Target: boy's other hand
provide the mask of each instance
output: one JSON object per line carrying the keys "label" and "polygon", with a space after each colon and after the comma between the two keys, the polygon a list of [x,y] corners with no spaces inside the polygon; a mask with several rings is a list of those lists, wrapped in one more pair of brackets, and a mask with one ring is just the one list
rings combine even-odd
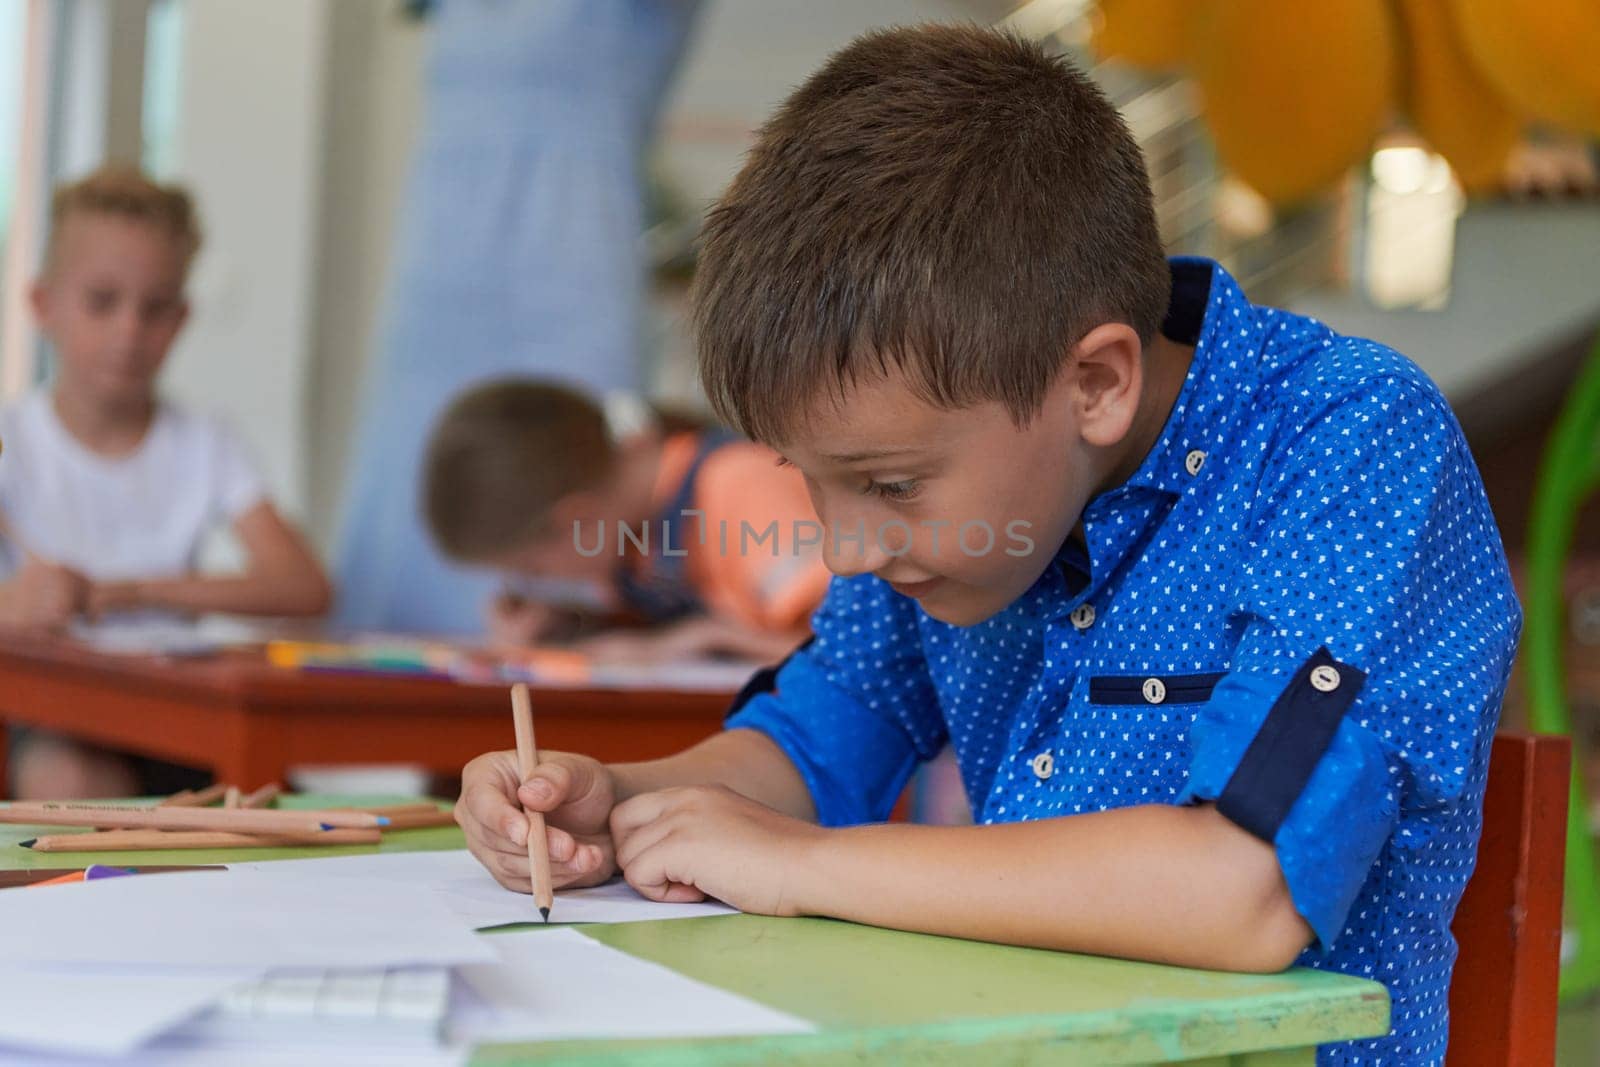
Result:
{"label": "boy's other hand", "polygon": [[91,586],[89,579],[77,570],[29,554],[11,581],[10,621],[17,625],[63,628],[88,609]]}
{"label": "boy's other hand", "polygon": [[828,833],[813,823],[787,816],[723,786],[693,786],[640,794],[616,806],[609,820],[618,864],[629,884],[650,900],[688,903],[712,897],[748,913],[787,916],[806,914],[798,886],[811,865],[811,848]]}
{"label": "boy's other hand", "polygon": [[109,614],[134,610],[143,605],[139,583],[132,581],[117,582],[96,582],[90,584],[84,610],[91,620],[97,620]]}
{"label": "boy's other hand", "polygon": [[504,593],[492,599],[485,610],[485,625],[489,639],[492,645],[522,647],[534,645],[548,638],[561,619],[561,613],[545,604]]}
{"label": "boy's other hand", "polygon": [[515,751],[490,752],[468,763],[463,772],[461,793],[453,814],[465,833],[470,851],[505,888],[529,893],[531,876],[526,845],[529,824],[522,808],[544,812],[554,888],[594,885],[605,881],[617,870],[608,822],[616,797],[616,785],[609,769],[590,757],[558,752],[544,752],[532,778],[522,783]]}

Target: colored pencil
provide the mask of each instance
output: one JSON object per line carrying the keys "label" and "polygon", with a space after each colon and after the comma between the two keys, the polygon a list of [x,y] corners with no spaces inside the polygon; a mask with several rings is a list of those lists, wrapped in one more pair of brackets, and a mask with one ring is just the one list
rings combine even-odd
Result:
{"label": "colored pencil", "polygon": [[84,834],[65,834],[41,836],[23,844],[35,851],[48,852],[173,850],[228,848],[331,846],[378,844],[382,838],[381,831],[374,829],[340,829],[310,833],[243,833],[220,831],[109,830]]}
{"label": "colored pencil", "polygon": [[126,807],[88,802],[15,802],[0,809],[0,823],[78,826],[102,828],[142,828],[274,833],[312,833],[329,828],[364,829],[388,825],[387,817],[362,812],[237,809],[232,810],[184,807]]}
{"label": "colored pencil", "polygon": [[[35,885],[71,872],[61,869],[23,869],[25,870],[0,871],[0,890]],[[185,865],[181,866],[139,865],[129,868],[122,868],[138,874],[199,870],[225,870],[225,866],[215,865]]]}
{"label": "colored pencil", "polygon": [[30,883],[35,886],[47,886],[99,880],[130,875],[137,872],[131,869],[92,864],[84,870],[72,872],[42,881]]}
{"label": "colored pencil", "polygon": [[222,804],[223,809],[238,809],[241,805],[241,792],[237,786],[231,785],[227,785]]}
{"label": "colored pencil", "polygon": [[[553,903],[553,893],[548,850],[547,832],[543,813],[523,809],[529,823],[527,846],[531,869],[532,894],[544,920],[548,922]],[[531,777],[539,761],[536,744],[529,691],[525,684],[519,683],[512,687],[511,694],[520,779],[525,782]]]}

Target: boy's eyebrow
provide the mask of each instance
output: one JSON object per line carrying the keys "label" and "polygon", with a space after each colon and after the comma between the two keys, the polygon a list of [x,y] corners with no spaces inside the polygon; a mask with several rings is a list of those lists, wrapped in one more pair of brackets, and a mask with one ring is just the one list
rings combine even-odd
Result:
{"label": "boy's eyebrow", "polygon": [[880,449],[869,449],[855,452],[838,454],[826,453],[821,453],[822,458],[831,462],[839,464],[847,464],[915,453],[919,450],[912,448],[882,448]]}

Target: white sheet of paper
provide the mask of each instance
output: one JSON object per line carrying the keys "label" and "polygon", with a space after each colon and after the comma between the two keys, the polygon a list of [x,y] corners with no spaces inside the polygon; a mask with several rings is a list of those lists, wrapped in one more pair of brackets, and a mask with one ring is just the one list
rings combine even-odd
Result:
{"label": "white sheet of paper", "polygon": [[220,999],[232,986],[261,976],[259,971],[162,970],[23,966],[7,964],[0,968],[0,1060],[15,1048],[100,1056],[123,1055]]}
{"label": "white sheet of paper", "polygon": [[[507,891],[465,850],[456,850],[240,863],[231,867],[277,877],[357,878],[428,888],[436,892],[455,914],[477,928],[541,920],[530,894]],[[551,923],[629,922],[736,914],[737,910],[715,901],[692,904],[662,904],[644,898],[620,879],[602,886],[557,892]]]}
{"label": "white sheet of paper", "polygon": [[109,879],[0,894],[0,949],[8,962],[267,968],[379,967],[409,964],[451,964],[484,960],[491,955],[463,921],[427,889],[375,879],[266,877],[253,872],[229,870],[165,874]]}
{"label": "white sheet of paper", "polygon": [[258,624],[222,616],[210,616],[198,621],[187,621],[152,613],[133,617],[95,623],[75,623],[69,631],[72,638],[103,653],[119,655],[158,655],[184,657],[207,655],[223,648],[262,640],[266,631]]}
{"label": "white sheet of paper", "polygon": [[497,963],[467,965],[457,971],[476,998],[451,1013],[452,1038],[477,1043],[590,1038],[699,1037],[810,1032],[813,1024],[596,942],[573,929],[506,932],[483,937],[500,956]]}
{"label": "white sheet of paper", "polygon": [[[222,1045],[163,1036],[124,1057],[109,1061],[103,1057],[71,1056],[29,1057],[26,1061],[31,1067],[116,1067],[303,1067],[309,1064],[337,1063],[343,1067],[462,1067],[469,1062],[472,1050],[464,1045],[423,1049],[339,1050],[331,1053],[326,1045],[307,1045],[291,1041],[268,1046],[244,1047],[233,1044]],[[0,1062],[11,1063],[1,1048]]]}

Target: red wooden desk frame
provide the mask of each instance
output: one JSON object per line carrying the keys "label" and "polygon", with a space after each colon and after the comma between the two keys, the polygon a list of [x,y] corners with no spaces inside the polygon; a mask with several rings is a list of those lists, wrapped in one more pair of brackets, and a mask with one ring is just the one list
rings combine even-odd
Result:
{"label": "red wooden desk frame", "polygon": [[[0,633],[0,721],[41,727],[116,749],[210,769],[220,779],[248,789],[283,778],[291,764],[412,763],[450,774],[481,752],[513,746],[507,687],[465,685],[437,679],[295,671],[272,668],[257,654],[237,651],[203,659],[172,659],[104,654],[63,640]],[[655,758],[688,746],[719,730],[732,693],[536,688],[533,695],[541,748],[581,751],[607,761]],[[4,731],[0,731],[0,796],[5,795]]]}

